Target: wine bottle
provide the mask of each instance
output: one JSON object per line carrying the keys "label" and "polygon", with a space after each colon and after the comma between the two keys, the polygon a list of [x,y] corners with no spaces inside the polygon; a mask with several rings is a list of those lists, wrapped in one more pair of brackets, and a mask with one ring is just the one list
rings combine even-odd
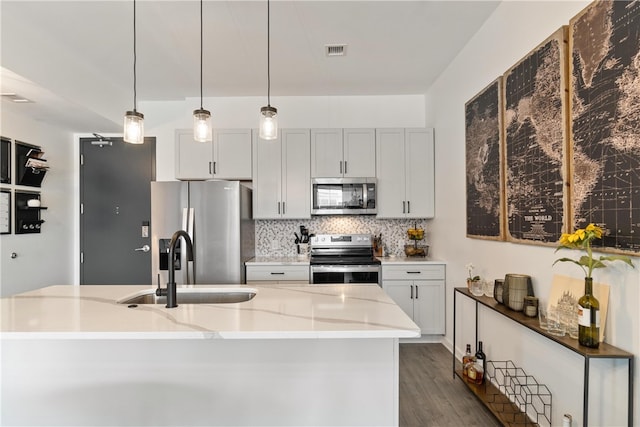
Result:
{"label": "wine bottle", "polygon": [[585,295],[578,300],[578,320],[579,336],[578,340],[580,345],[592,348],[599,348],[600,313],[599,308],[599,301],[593,295],[593,283],[591,277],[585,277]]}
{"label": "wine bottle", "polygon": [[465,354],[462,359],[463,373],[463,377],[467,377],[468,373],[468,371],[469,363],[472,362],[473,356],[471,352],[471,348],[470,344],[466,344],[466,350]]}
{"label": "wine bottle", "polygon": [[[483,373],[486,369],[486,356],[484,352],[483,351],[483,345],[482,341],[478,341],[478,347],[477,351],[475,355],[476,362],[481,366]],[[480,384],[482,382],[484,378],[483,377],[481,382],[480,380]]]}

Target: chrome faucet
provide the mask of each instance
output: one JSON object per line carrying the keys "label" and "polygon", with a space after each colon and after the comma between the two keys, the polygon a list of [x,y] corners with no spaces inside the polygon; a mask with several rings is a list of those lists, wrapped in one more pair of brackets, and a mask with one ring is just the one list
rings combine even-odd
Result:
{"label": "chrome faucet", "polygon": [[178,230],[173,235],[170,242],[169,247],[168,277],[168,281],[166,291],[159,288],[156,291],[156,295],[161,296],[166,294],[167,300],[166,308],[173,308],[178,306],[177,301],[177,293],[175,279],[175,249],[181,236],[184,240],[187,247],[187,261],[194,261],[192,240],[186,231],[182,230]]}

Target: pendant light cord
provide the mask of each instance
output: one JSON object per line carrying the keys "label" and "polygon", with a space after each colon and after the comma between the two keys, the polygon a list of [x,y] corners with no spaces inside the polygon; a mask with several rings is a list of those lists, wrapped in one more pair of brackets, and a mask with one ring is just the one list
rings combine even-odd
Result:
{"label": "pendant light cord", "polygon": [[270,106],[270,2],[271,1],[267,0],[267,13],[268,17],[267,22],[267,67],[268,87],[268,106]]}
{"label": "pendant light cord", "polygon": [[203,107],[203,0],[200,0],[200,101],[201,99],[200,108],[202,111]]}
{"label": "pendant light cord", "polygon": [[133,52],[134,56],[133,67],[133,84],[134,104],[133,111],[135,112],[137,108],[137,96],[136,85],[137,87],[136,68],[137,57],[136,48],[136,0],[134,0],[133,3]]}

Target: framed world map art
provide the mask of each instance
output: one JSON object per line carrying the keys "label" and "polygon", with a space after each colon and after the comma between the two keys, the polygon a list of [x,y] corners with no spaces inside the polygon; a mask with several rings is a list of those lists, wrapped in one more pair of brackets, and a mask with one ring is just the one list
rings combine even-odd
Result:
{"label": "framed world map art", "polygon": [[592,242],[602,251],[640,254],[640,1],[598,1],[591,4],[571,20],[569,28],[571,85],[570,90],[571,133],[572,141],[570,148],[571,191],[571,229],[582,228],[590,223],[596,223],[606,231],[602,239]]}
{"label": "framed world map art", "polygon": [[565,163],[568,137],[567,117],[568,113],[567,84],[567,28],[563,27],[540,44],[503,75],[504,89],[505,189],[506,205],[506,236],[508,241],[538,244],[555,245],[566,228],[568,213],[567,168]]}
{"label": "framed world map art", "polygon": [[497,240],[504,240],[503,223],[503,189],[501,176],[502,138],[502,110],[501,106],[502,78],[498,78],[465,104],[465,145],[466,167],[466,195],[467,237]]}

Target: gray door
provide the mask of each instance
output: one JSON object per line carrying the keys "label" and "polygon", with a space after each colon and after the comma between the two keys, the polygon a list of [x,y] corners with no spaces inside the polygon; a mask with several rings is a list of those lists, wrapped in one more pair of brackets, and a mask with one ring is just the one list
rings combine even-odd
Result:
{"label": "gray door", "polygon": [[151,218],[150,184],[155,178],[155,138],[145,138],[144,144],[138,145],[124,143],[122,138],[111,138],[111,144],[96,144],[96,138],[80,138],[81,165],[80,170],[80,200],[81,204],[80,229],[80,248],[82,256],[80,271],[80,283],[88,285],[93,284],[149,284],[151,275],[151,251],[145,249],[151,245],[149,225]]}

